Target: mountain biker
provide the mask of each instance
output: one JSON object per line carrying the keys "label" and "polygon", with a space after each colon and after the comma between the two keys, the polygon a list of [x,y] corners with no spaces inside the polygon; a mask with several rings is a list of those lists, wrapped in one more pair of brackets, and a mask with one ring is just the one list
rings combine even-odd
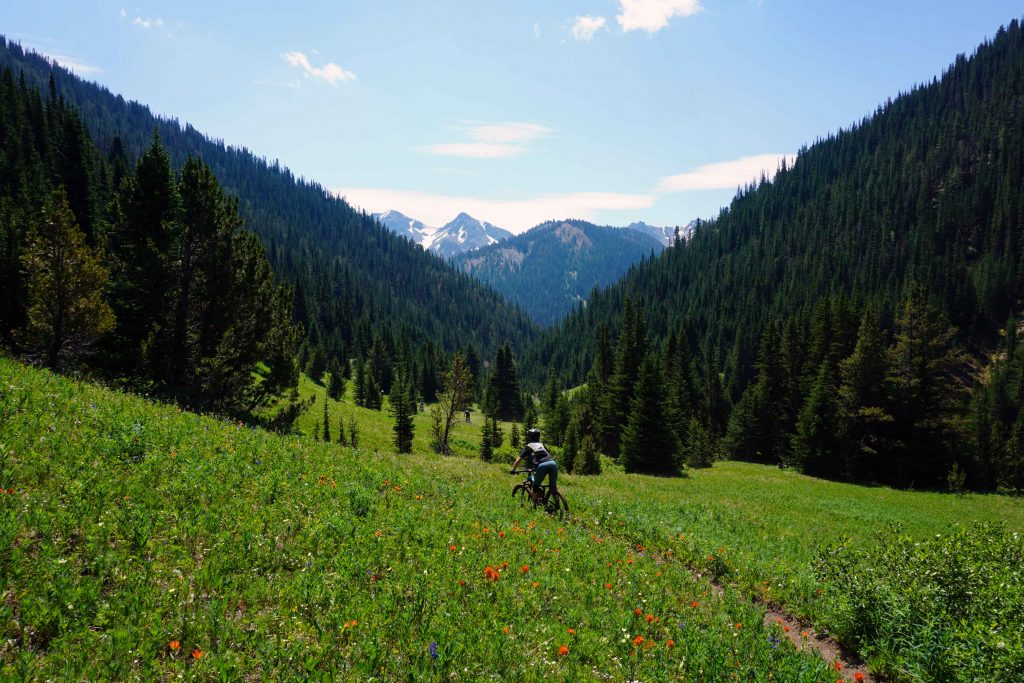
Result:
{"label": "mountain biker", "polygon": [[526,431],[527,441],[511,469],[514,473],[521,461],[526,460],[526,469],[530,474],[529,479],[534,490],[534,498],[545,477],[548,477],[551,493],[557,492],[556,484],[558,471],[557,463],[540,441],[540,429],[532,428]]}

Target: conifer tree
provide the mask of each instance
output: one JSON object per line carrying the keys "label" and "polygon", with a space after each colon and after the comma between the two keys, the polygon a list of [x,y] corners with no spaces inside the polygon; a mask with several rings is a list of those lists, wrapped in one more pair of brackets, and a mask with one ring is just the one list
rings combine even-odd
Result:
{"label": "conifer tree", "polygon": [[100,257],[86,245],[84,235],[76,223],[63,189],[57,189],[48,198],[40,219],[29,231],[21,261],[28,294],[27,326],[16,336],[28,355],[37,358],[50,368],[63,369],[83,357],[97,339],[115,327],[114,313],[101,296],[109,272],[100,264]]}
{"label": "conifer tree", "polygon": [[325,394],[324,399],[324,403],[322,429],[322,440],[326,443],[330,443],[331,439],[330,428],[329,399]]}
{"label": "conifer tree", "polygon": [[695,416],[691,416],[688,422],[685,441],[683,445],[683,458],[686,465],[693,468],[703,468],[710,467],[718,457],[718,442],[714,436]]}
{"label": "conifer tree", "polygon": [[[504,442],[504,433],[496,417],[490,417],[491,427],[491,439],[494,450],[495,449],[501,448]],[[485,423],[488,418],[485,417]]]}
{"label": "conifer tree", "polygon": [[491,462],[493,458],[493,434],[491,428],[491,420],[485,418],[481,432],[481,442],[479,452],[479,458],[485,462]]}
{"label": "conifer tree", "polygon": [[570,421],[565,433],[561,462],[560,467],[565,473],[572,473],[578,457],[580,445],[579,428],[579,420],[575,417]]}
{"label": "conifer tree", "polygon": [[398,379],[392,384],[392,393],[390,397],[390,410],[395,421],[394,426],[394,444],[398,453],[411,453],[414,433],[413,415],[415,408],[411,393],[411,388],[408,384],[403,372],[399,372]]}
{"label": "conifer tree", "polygon": [[356,405],[362,407],[366,407],[368,395],[367,374],[365,364],[360,360],[356,360],[354,376],[354,400]]}
{"label": "conifer tree", "polygon": [[518,451],[521,447],[521,437],[518,423],[512,423],[510,430],[510,444],[512,448]]}
{"label": "conifer tree", "polygon": [[375,410],[381,410],[383,401],[381,390],[372,374],[367,372],[367,386],[365,403],[365,407]]}
{"label": "conifer tree", "polygon": [[358,448],[359,439],[358,428],[354,417],[350,417],[348,428],[349,428],[349,444],[354,449]]}
{"label": "conifer tree", "polygon": [[640,367],[628,420],[622,435],[620,454],[625,471],[669,475],[678,474],[680,470],[680,443],[674,430],[668,422],[665,406],[668,397],[657,359],[651,354],[645,359]]}
{"label": "conifer tree", "polygon": [[348,446],[348,440],[346,434],[346,430],[345,426],[344,415],[340,415],[338,423],[338,443],[342,446]]}
{"label": "conifer tree", "polygon": [[839,364],[841,383],[837,392],[840,414],[840,429],[845,449],[849,454],[847,473],[858,478],[874,478],[882,465],[878,455],[888,449],[885,444],[886,432],[892,422],[886,390],[887,363],[888,357],[883,335],[873,310],[870,306],[863,313],[853,353]]}
{"label": "conifer tree", "polygon": [[841,473],[843,465],[837,437],[839,425],[839,418],[832,364],[826,359],[821,364],[817,377],[810,393],[800,412],[792,442],[792,452],[783,460],[787,464],[797,468],[803,472],[815,475],[835,475]]}
{"label": "conifer tree", "polygon": [[327,393],[330,398],[336,401],[342,400],[345,390],[345,379],[341,365],[336,358],[332,358],[329,364],[328,368],[330,376],[327,388]]}
{"label": "conifer tree", "polygon": [[601,465],[600,458],[595,441],[591,434],[585,434],[581,440],[579,456],[579,465],[574,467],[575,473],[583,475],[597,475],[601,473]]}
{"label": "conifer tree", "polygon": [[647,346],[646,327],[642,311],[635,311],[632,302],[628,297],[625,304],[622,330],[616,347],[615,368],[608,385],[609,397],[609,413],[602,432],[607,438],[603,448],[613,457],[618,455],[621,442],[617,438],[626,424],[631,410],[631,403],[640,368],[645,358]]}
{"label": "conifer tree", "polygon": [[532,398],[528,397],[525,401],[525,407],[523,419],[523,425],[525,431],[538,426],[538,418],[535,403]]}

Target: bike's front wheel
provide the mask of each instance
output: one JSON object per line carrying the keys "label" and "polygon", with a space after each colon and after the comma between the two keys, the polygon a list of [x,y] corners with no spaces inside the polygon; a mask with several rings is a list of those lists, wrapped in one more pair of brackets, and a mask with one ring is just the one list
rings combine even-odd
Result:
{"label": "bike's front wheel", "polygon": [[520,501],[524,505],[530,502],[530,493],[526,485],[522,484],[517,484],[512,490],[512,497],[515,499]]}

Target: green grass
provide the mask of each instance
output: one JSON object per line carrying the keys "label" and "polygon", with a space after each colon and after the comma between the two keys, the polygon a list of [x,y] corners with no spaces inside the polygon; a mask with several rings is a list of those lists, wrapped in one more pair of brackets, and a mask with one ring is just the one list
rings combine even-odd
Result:
{"label": "green grass", "polygon": [[[281,437],[121,395],[0,360],[0,485],[13,491],[0,497],[0,678],[58,679],[214,679],[481,680],[651,680],[836,681],[828,663],[777,640],[745,593],[762,594],[826,625],[839,613],[839,586],[817,580],[813,565],[820,548],[849,542],[866,550],[889,520],[902,520],[906,531],[924,538],[970,519],[1000,520],[1016,528],[1024,518],[1022,501],[994,496],[951,497],[826,482],[756,466],[725,462],[679,480],[629,476],[610,468],[598,478],[562,476],[558,483],[573,507],[573,518],[563,522],[522,507],[508,495],[514,480],[501,465],[428,453],[425,417],[418,422],[414,456],[390,455],[390,417],[343,404],[359,421],[364,447],[356,451],[299,437]],[[687,563],[738,588],[716,598]],[[459,423],[470,454],[480,425]],[[497,582],[484,577],[487,566],[501,569]]]}

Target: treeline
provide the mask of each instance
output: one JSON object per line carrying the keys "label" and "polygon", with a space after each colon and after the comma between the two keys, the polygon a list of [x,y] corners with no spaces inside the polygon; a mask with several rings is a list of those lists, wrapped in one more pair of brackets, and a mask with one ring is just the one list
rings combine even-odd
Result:
{"label": "treeline", "polygon": [[0,335],[14,351],[58,370],[86,369],[190,406],[235,415],[251,415],[297,383],[295,356],[301,328],[290,323],[291,290],[276,283],[261,244],[242,227],[236,200],[226,195],[208,167],[196,158],[187,158],[180,173],[175,174],[157,136],[137,164],[132,166],[116,138],[109,155],[99,154],[75,109],[65,102],[51,82],[46,98],[7,68],[0,71],[0,320]]}
{"label": "treeline", "polygon": [[[300,367],[319,379],[319,370],[335,362],[351,377],[350,359],[357,358],[378,369],[377,379],[387,393],[387,370],[399,356],[423,357],[421,372],[430,373],[437,356],[444,357],[470,346],[489,357],[507,339],[516,348],[536,329],[523,312],[469,276],[386,229],[316,183],[294,176],[286,167],[206,137],[187,124],[154,116],[145,105],[125,100],[0,37],[0,67],[9,66],[29,86],[45,92],[51,77],[57,94],[80,110],[85,132],[90,133],[101,156],[109,157],[118,145],[132,168],[148,147],[154,130],[158,132],[173,169],[181,169],[189,157],[199,157],[210,167],[227,194],[238,197],[238,211],[246,227],[261,239],[277,279],[293,285],[292,316],[306,331],[300,346]],[[392,361],[373,360],[386,351]],[[72,196],[72,205],[84,225],[89,221],[80,216]]]}
{"label": "treeline", "polygon": [[[579,344],[579,339],[596,339],[602,326],[619,335],[627,300],[642,310],[653,340],[662,345],[672,336],[686,338],[706,379],[717,362],[731,428],[723,444],[733,457],[788,463],[813,470],[916,486],[962,485],[970,488],[1021,487],[1010,439],[1023,397],[1013,392],[1015,372],[998,349],[1008,320],[1017,314],[1024,292],[1024,75],[1024,33],[1016,19],[970,57],[960,56],[942,77],[888,102],[861,123],[801,150],[794,163],[742,190],[715,220],[699,223],[691,239],[632,269],[621,282],[595,295],[558,328],[545,334],[524,356],[524,366],[531,368],[544,358],[572,385],[583,381],[600,352],[600,344]],[[855,352],[860,325],[869,310],[878,336],[878,397],[858,407],[879,409],[877,435],[867,416],[854,421],[854,434],[835,432],[839,445],[829,463],[820,463],[818,447],[793,449],[805,405],[843,387],[845,364]],[[799,354],[798,349],[815,349],[798,372],[780,372],[772,355]],[[940,335],[927,341],[944,349],[913,348],[918,326]],[[825,329],[836,338],[827,354],[822,346]],[[857,406],[836,396],[840,414]],[[817,432],[808,413],[804,433]],[[544,379],[532,374],[525,381],[537,385]]]}

